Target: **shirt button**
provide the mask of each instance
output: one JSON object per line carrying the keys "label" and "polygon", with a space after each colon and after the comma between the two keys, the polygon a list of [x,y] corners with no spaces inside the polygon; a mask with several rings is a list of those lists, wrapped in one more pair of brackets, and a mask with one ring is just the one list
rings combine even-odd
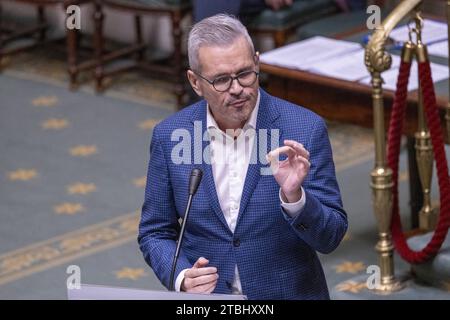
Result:
{"label": "shirt button", "polygon": [[239,247],[240,245],[240,239],[238,238],[236,239],[234,239],[233,242],[234,247]]}

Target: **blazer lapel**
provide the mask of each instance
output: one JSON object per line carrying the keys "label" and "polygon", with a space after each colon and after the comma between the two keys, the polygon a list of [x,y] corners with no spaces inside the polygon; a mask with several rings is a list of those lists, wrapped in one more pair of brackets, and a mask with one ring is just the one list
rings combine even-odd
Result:
{"label": "blazer lapel", "polygon": [[[228,226],[223,213],[221,209],[216,190],[210,159],[205,160],[203,157],[204,155],[209,157],[209,153],[204,151],[209,145],[210,141],[206,126],[206,102],[204,99],[200,104],[200,108],[197,108],[192,118],[192,122],[200,121],[202,126],[202,164],[203,177],[202,180],[205,185],[207,194],[210,201],[210,204],[214,212],[230,233],[232,233]],[[207,139],[203,139],[205,133],[206,131]],[[195,150],[193,145],[192,150],[194,155]],[[195,134],[193,135],[196,139]]]}

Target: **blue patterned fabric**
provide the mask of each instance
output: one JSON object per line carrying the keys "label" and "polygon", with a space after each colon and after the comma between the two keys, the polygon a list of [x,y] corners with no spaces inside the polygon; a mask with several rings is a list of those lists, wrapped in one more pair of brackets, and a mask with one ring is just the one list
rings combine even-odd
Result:
{"label": "blue patterned fabric", "polygon": [[[285,139],[293,139],[303,144],[310,153],[311,170],[303,185],[306,196],[306,204],[303,211],[292,220],[282,211],[279,198],[279,187],[272,175],[260,175],[261,163],[249,165],[242,196],[237,224],[234,234],[229,229],[219,204],[210,164],[174,164],[171,160],[172,148],[180,142],[171,140],[171,134],[175,129],[184,128],[194,137],[194,121],[202,121],[202,131],[206,132],[206,101],[201,101],[173,115],[155,127],[151,143],[146,192],[139,229],[138,241],[145,259],[162,283],[167,287],[179,229],[178,218],[183,217],[188,197],[188,182],[191,170],[196,167],[203,170],[203,179],[194,198],[186,228],[184,240],[176,271],[175,278],[181,270],[191,267],[201,255],[209,260],[211,266],[216,266],[219,274],[218,283],[214,292],[230,294],[235,265],[237,264],[244,294],[250,299],[328,299],[329,295],[323,271],[316,252],[329,253],[338,246],[347,229],[347,217],[343,208],[338,185],[336,180],[331,148],[325,123],[319,116],[306,109],[271,96],[262,90],[256,129],[280,129],[280,144]],[[202,145],[192,146],[191,151],[193,160],[196,148],[205,147],[209,144],[205,140]]]}

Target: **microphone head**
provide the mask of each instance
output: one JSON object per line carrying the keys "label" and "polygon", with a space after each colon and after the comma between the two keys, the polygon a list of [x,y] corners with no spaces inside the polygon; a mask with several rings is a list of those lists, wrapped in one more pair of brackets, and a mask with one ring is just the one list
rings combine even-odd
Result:
{"label": "microphone head", "polygon": [[202,178],[202,174],[203,174],[201,170],[197,168],[196,168],[191,171],[191,173],[189,183],[189,195],[195,195]]}

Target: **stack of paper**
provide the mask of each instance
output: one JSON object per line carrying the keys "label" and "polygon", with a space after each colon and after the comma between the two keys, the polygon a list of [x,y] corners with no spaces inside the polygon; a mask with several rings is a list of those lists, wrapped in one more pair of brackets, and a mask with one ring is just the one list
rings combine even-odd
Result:
{"label": "stack of paper", "polygon": [[[365,53],[364,48],[356,51],[345,54],[341,56],[338,56],[323,62],[317,62],[310,66],[308,71],[339,79],[350,81],[358,81],[370,76],[364,61],[364,57]],[[392,56],[392,63],[391,68],[397,68],[400,63],[400,57],[396,56]]]}
{"label": "stack of paper", "polygon": [[352,42],[331,39],[319,36],[316,36],[303,41],[297,42],[262,54],[260,58],[261,62],[288,68],[292,69],[307,70],[315,63],[321,63],[339,55],[343,55],[361,48],[359,44]]}
{"label": "stack of paper", "polygon": [[449,53],[448,44],[448,40],[444,41],[443,41],[432,44],[428,46],[428,51],[429,55],[439,56],[441,57],[448,58]]}
{"label": "stack of paper", "polygon": [[[430,44],[442,40],[446,40],[448,36],[447,25],[446,23],[436,21],[428,19],[424,19],[423,24],[422,37],[422,41],[427,44]],[[408,27],[409,26],[405,25],[394,29],[390,34],[390,38],[396,41],[401,42],[405,42],[409,40],[409,32]],[[416,41],[414,34],[412,40]],[[412,26],[416,26],[413,23]]]}
{"label": "stack of paper", "polygon": [[[371,78],[366,66],[364,58],[365,50],[357,43],[350,42],[326,38],[319,36],[288,45],[265,53],[261,55],[261,62],[268,64],[275,65],[291,69],[302,70],[334,78],[370,85]],[[382,77],[384,81],[383,88],[391,90],[395,90],[400,63],[400,57],[396,55],[392,55],[392,61],[391,68],[387,71],[382,73]],[[442,24],[430,20],[426,20],[427,29],[430,34],[424,35],[424,37],[429,37],[435,40],[446,36],[446,34],[439,33],[443,27]],[[434,83],[448,78],[449,74],[448,67],[443,65],[432,63],[431,66]],[[428,49],[430,54],[448,56],[448,41],[442,41],[430,45]],[[409,91],[418,89],[418,78],[417,63],[414,62],[411,69],[411,74],[408,89]],[[404,26],[392,31],[397,40],[401,40],[404,35]]]}

